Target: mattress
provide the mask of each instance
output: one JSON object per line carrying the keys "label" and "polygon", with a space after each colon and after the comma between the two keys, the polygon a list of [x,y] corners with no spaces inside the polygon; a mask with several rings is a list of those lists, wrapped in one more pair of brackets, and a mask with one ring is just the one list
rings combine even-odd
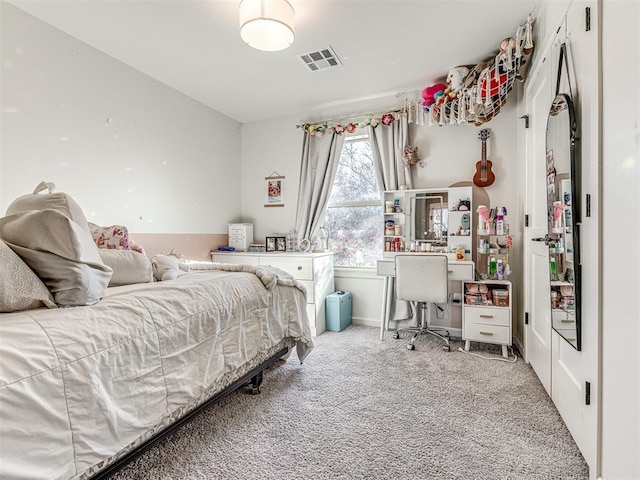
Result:
{"label": "mattress", "polygon": [[257,366],[284,346],[296,345],[301,362],[313,347],[307,315],[304,288],[289,279],[267,282],[254,272],[196,271],[170,281],[109,288],[104,299],[94,306],[53,309],[37,309],[0,315],[0,479],[55,479],[86,478],[131,450]]}

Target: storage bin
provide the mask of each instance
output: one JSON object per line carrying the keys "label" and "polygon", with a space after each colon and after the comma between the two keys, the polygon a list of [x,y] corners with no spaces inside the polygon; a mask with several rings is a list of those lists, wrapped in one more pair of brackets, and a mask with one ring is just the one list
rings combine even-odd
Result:
{"label": "storage bin", "polygon": [[508,307],[509,305],[509,294],[508,290],[496,289],[492,291],[493,295],[493,302],[495,306]]}
{"label": "storage bin", "polygon": [[327,295],[325,302],[326,324],[326,328],[327,330],[336,332],[341,331],[351,324],[352,320],[352,296],[350,292],[338,291],[331,294]]}

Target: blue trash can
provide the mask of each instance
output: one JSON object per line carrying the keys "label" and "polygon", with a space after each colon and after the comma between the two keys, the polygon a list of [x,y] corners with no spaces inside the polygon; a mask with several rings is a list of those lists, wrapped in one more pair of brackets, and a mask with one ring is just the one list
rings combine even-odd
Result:
{"label": "blue trash can", "polygon": [[350,292],[336,291],[326,297],[325,307],[326,315],[326,330],[338,332],[343,330],[352,323],[352,296]]}

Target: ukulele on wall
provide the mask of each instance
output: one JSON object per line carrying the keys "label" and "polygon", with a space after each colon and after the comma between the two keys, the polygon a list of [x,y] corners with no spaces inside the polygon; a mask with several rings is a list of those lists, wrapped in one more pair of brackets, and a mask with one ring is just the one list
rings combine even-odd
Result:
{"label": "ukulele on wall", "polygon": [[487,187],[493,184],[495,180],[495,176],[491,170],[492,166],[492,162],[486,159],[486,141],[489,137],[489,130],[484,129],[480,131],[479,136],[482,142],[482,154],[481,161],[476,163],[476,172],[473,178],[474,185],[481,187]]}

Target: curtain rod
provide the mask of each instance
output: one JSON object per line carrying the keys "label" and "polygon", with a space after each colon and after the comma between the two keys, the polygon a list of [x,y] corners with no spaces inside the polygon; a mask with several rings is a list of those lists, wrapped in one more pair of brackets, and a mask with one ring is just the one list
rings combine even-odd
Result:
{"label": "curtain rod", "polygon": [[406,113],[407,109],[406,103],[404,107],[399,108],[361,114],[353,115],[348,115],[325,120],[321,121],[313,122],[308,122],[301,124],[296,125],[296,128],[303,128],[307,125],[319,125],[326,124],[334,122],[341,122],[347,120],[351,120],[359,118],[363,118],[372,117],[389,113],[393,114],[402,113]]}

